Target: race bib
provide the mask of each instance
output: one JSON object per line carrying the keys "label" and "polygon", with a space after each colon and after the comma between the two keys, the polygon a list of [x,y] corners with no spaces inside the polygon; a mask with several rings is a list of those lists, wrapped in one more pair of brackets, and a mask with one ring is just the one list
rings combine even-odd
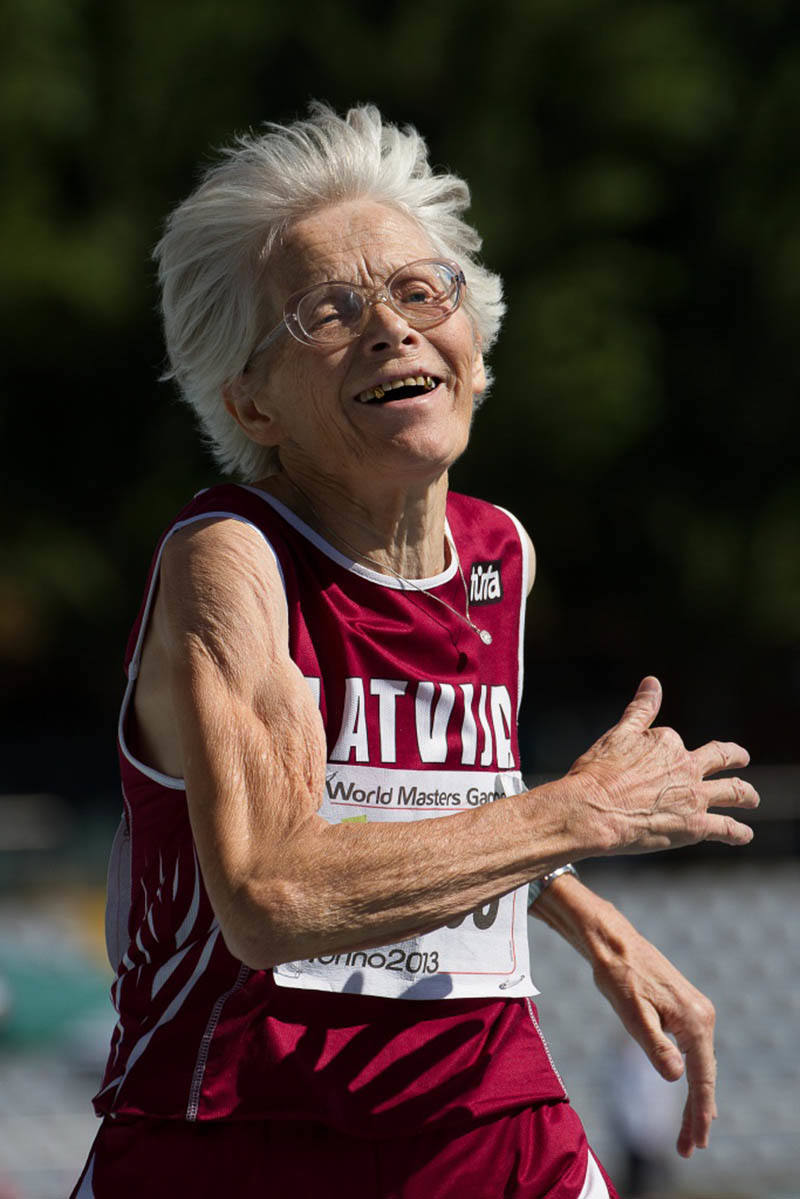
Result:
{"label": "race bib", "polygon": [[[375,949],[334,954],[282,964],[273,968],[274,980],[281,986],[419,1000],[458,998],[531,996],[538,993],[530,977],[527,932],[527,885],[495,899],[425,935]],[[405,821],[452,816],[525,790],[519,772],[492,774],[476,771],[399,771],[356,765],[329,765],[321,814],[328,822]]]}

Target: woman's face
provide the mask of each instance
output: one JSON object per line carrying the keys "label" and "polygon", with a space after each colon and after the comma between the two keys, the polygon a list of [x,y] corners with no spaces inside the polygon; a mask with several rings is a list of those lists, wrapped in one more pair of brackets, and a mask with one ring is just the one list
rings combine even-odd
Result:
{"label": "woman's face", "polygon": [[[284,467],[344,481],[349,476],[390,477],[397,485],[429,482],[451,465],[467,445],[474,396],[485,384],[482,359],[471,322],[462,306],[438,327],[418,332],[385,303],[372,305],[364,332],[354,341],[333,350],[308,346],[286,334],[253,363],[252,421],[245,431],[262,444],[279,446]],[[315,283],[336,279],[375,288],[401,265],[437,255],[427,238],[411,218],[394,209],[366,199],[330,206],[294,224],[272,257],[266,307],[270,317],[264,327],[279,321],[286,297]],[[420,396],[369,403],[362,398],[377,386],[420,374],[438,381],[434,389]]]}

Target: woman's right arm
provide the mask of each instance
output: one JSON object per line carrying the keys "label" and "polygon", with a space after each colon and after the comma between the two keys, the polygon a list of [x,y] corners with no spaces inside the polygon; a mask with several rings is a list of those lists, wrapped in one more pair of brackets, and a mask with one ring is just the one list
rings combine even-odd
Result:
{"label": "woman's right arm", "polygon": [[172,535],[162,557],[160,583],[134,703],[140,743],[169,758],[185,780],[189,814],[204,881],[230,951],[256,969],[280,962],[385,944],[430,930],[569,861],[610,853],[665,848],[711,838],[738,845],[750,840],[751,830],[729,817],[708,813],[709,803],[748,807],[758,802],[751,786],[736,780],[702,781],[709,771],[746,764],[747,754],[737,746],[719,746],[688,753],[671,730],[650,729],[661,695],[642,689],[617,725],[583,756],[563,779],[456,816],[405,823],[329,824],[318,814],[325,781],[326,750],[322,722],[312,693],[288,652],[288,624],[283,587],[273,555],[257,531],[241,522],[227,520],[195,524]]}

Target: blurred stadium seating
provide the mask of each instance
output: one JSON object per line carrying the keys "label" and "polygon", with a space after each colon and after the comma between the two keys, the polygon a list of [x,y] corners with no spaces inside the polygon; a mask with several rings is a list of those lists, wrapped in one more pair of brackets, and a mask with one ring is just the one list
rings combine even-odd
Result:
{"label": "blurred stadium seating", "polygon": [[[581,875],[600,893],[611,900],[711,998],[716,1006],[720,1113],[709,1148],[685,1163],[675,1155],[664,1199],[687,1196],[720,1199],[800,1199],[800,1046],[800,871],[791,850],[797,841],[777,776],[770,781],[779,797],[761,817],[757,852],[700,853],[586,863]],[[51,798],[31,804],[49,817],[43,821],[31,814],[14,838],[7,831],[23,824],[0,816],[0,980],[0,1120],[0,1199],[64,1199],[80,1171],[96,1127],[90,1104],[102,1067],[114,1017],[107,997],[110,973],[102,955],[102,856],[112,828],[72,827],[68,814]],[[584,1119],[592,1144],[613,1173],[621,1167],[620,1149],[610,1117],[621,1052],[620,1023],[593,985],[587,963],[540,922],[531,921],[532,955],[542,1026],[573,1102]],[[793,795],[798,772],[788,767],[781,777]],[[36,829],[47,826],[57,832],[37,839]],[[87,864],[86,845],[94,846]],[[3,993],[9,1006],[3,1017]]]}

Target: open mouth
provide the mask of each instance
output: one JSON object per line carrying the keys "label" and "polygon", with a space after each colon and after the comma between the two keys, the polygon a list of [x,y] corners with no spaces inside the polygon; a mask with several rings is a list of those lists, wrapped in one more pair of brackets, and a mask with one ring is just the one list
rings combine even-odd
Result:
{"label": "open mouth", "polygon": [[429,375],[410,377],[383,384],[362,392],[355,398],[362,404],[384,404],[392,401],[416,397],[427,393],[435,389],[441,381],[437,378]]}

